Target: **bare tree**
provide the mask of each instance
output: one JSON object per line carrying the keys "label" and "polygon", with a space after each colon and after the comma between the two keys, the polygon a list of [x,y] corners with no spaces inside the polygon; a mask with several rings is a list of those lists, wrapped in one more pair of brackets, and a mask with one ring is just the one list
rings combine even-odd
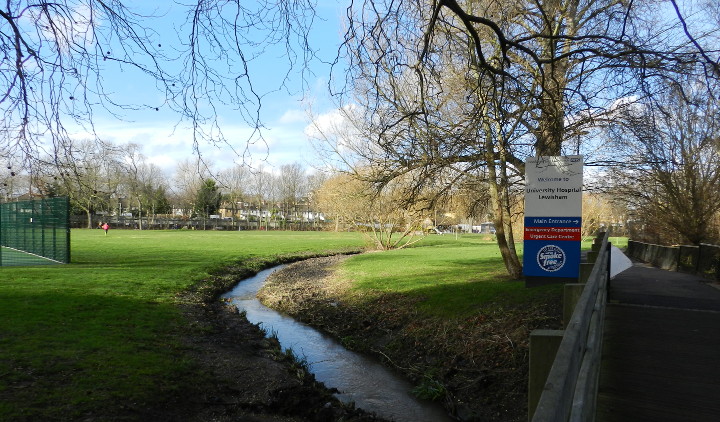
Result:
{"label": "bare tree", "polygon": [[[314,3],[307,0],[264,0],[252,3],[200,0],[148,6],[138,2],[130,5],[118,0],[63,0],[47,1],[8,0],[0,6],[0,53],[4,59],[0,71],[0,110],[2,114],[0,152],[18,162],[28,163],[48,153],[57,156],[74,152],[71,146],[75,133],[97,138],[95,123],[97,114],[104,109],[115,115],[126,116],[131,111],[153,112],[167,109],[175,112],[179,123],[187,122],[193,131],[195,150],[201,142],[221,143],[241,156],[248,153],[247,146],[226,138],[218,118],[219,109],[228,108],[255,131],[251,136],[254,141],[262,138],[260,109],[264,95],[269,91],[287,88],[288,72],[271,87],[257,87],[252,78],[257,60],[276,46],[282,51],[284,59],[275,61],[277,66],[302,70],[314,54],[307,41],[309,28],[315,16]],[[127,105],[108,86],[106,76],[110,70],[122,70],[126,75],[141,79],[149,86],[157,88],[157,93]],[[172,33],[161,32],[162,26],[175,28]]]}
{"label": "bare tree", "polygon": [[297,217],[298,205],[307,197],[308,185],[305,170],[299,163],[295,163],[282,165],[277,180],[279,198],[282,204],[285,220]]}
{"label": "bare tree", "polygon": [[251,186],[250,191],[252,195],[255,206],[259,214],[260,223],[261,227],[264,219],[265,227],[267,230],[272,208],[272,203],[275,198],[275,184],[273,175],[266,171],[265,167],[261,165],[252,171]]}
{"label": "bare tree", "polygon": [[[458,71],[476,86],[491,84],[511,91],[518,104],[528,105],[531,113],[520,120],[532,134],[533,153],[540,155],[558,155],[576,123],[568,124],[568,115],[575,120],[578,114],[595,115],[616,99],[644,89],[657,77],[687,70],[687,66],[697,62],[700,54],[713,60],[703,61],[709,74],[716,74],[718,51],[705,49],[701,43],[715,47],[717,28],[692,38],[698,41],[689,49],[681,12],[674,21],[663,21],[652,2],[641,1],[599,0],[524,1],[512,2],[437,0],[430,2],[397,2],[377,0],[367,0],[347,10],[350,23],[346,36],[346,57],[349,61],[348,87],[353,91],[387,92],[372,97],[371,109],[385,111],[388,103],[402,111],[403,119],[428,113],[424,105],[435,96],[447,92],[437,85],[449,69]],[[413,89],[410,100],[400,101],[400,96],[408,97],[401,81]],[[399,122],[397,118],[384,123]]]}
{"label": "bare tree", "polygon": [[607,192],[599,191],[594,192],[585,192],[583,195],[583,205],[582,236],[589,237],[593,236],[602,228],[606,229],[611,228],[613,236],[622,236],[627,235],[626,231],[628,222],[627,209],[624,203],[615,196],[612,191]]}
{"label": "bare tree", "polygon": [[123,192],[127,200],[134,204],[137,210],[138,228],[143,230],[143,214],[147,216],[148,222],[154,217],[158,208],[167,208],[165,193],[167,189],[166,178],[161,169],[152,163],[147,163],[145,157],[139,153],[140,147],[136,144],[128,144],[123,150],[123,163],[122,170],[124,174],[122,178],[125,191]]}
{"label": "bare tree", "polygon": [[362,190],[362,182],[345,174],[340,173],[327,178],[322,185],[317,188],[315,192],[315,198],[318,208],[326,217],[334,223],[334,229],[336,232],[348,230],[354,230],[356,227],[356,221],[361,221],[365,220],[363,213],[363,204],[366,200],[366,196],[369,193]]}
{"label": "bare tree", "polygon": [[242,206],[248,199],[250,195],[251,172],[244,166],[237,165],[220,172],[218,176],[218,180],[224,197],[225,207],[230,209],[233,215],[237,213],[238,205]]}
{"label": "bare tree", "polygon": [[720,228],[713,226],[720,209],[720,103],[711,95],[713,89],[691,78],[681,88],[672,84],[664,94],[653,101],[627,108],[609,129],[609,136],[613,139],[618,153],[622,155],[624,166],[613,167],[609,181],[614,193],[624,199],[635,218],[645,224],[648,240],[655,242],[681,242],[693,244],[720,240]]}
{"label": "bare tree", "polygon": [[394,192],[392,186],[388,186],[380,193],[374,192],[372,185],[356,177],[344,173],[340,173],[328,179],[325,183],[317,192],[317,200],[321,210],[330,218],[335,221],[335,230],[358,230],[366,234],[377,248],[383,250],[404,248],[417,242],[424,237],[423,223],[429,215],[418,207],[407,206],[401,197]]}
{"label": "bare tree", "polygon": [[87,228],[92,228],[92,217],[98,211],[109,212],[112,206],[109,199],[114,197],[121,182],[121,151],[113,145],[99,144],[91,140],[70,144],[72,160],[54,162],[54,171],[59,171],[59,179],[62,184],[62,192],[68,196],[73,207],[85,213],[87,217]]}
{"label": "bare tree", "polygon": [[176,205],[182,208],[186,214],[190,214],[194,207],[194,202],[204,180],[212,178],[213,163],[203,161],[198,157],[192,160],[186,159],[178,164],[173,177],[173,189]]}

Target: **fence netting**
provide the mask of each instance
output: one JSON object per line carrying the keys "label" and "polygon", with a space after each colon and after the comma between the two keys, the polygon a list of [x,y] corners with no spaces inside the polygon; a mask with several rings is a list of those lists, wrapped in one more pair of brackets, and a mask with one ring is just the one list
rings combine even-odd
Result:
{"label": "fence netting", "polygon": [[0,266],[27,265],[35,265],[70,262],[70,243],[69,200],[65,197],[57,197],[9,202],[0,204]]}

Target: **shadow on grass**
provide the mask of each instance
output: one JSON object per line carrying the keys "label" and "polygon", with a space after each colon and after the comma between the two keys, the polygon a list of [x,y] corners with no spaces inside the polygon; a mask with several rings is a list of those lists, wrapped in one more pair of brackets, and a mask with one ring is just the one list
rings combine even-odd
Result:
{"label": "shadow on grass", "polygon": [[177,308],[171,305],[142,302],[122,297],[111,297],[50,289],[46,292],[0,291],[0,363],[0,420],[77,420],[92,415],[99,417],[120,413],[123,407],[132,406],[140,408],[167,400],[190,382],[192,367],[179,340],[180,318]]}

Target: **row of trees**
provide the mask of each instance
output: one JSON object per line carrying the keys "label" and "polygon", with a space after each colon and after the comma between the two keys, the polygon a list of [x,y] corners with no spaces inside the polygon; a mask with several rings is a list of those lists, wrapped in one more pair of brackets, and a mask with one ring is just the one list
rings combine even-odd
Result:
{"label": "row of trees", "polygon": [[[587,164],[602,167],[610,188],[618,189],[637,216],[677,216],[663,226],[656,218],[652,224],[668,231],[687,225],[683,240],[698,242],[710,232],[704,204],[716,204],[717,132],[712,126],[677,137],[677,126],[691,123],[672,113],[678,103],[708,123],[720,92],[720,8],[712,0],[442,0],[420,1],[364,0],[349,3],[344,40],[333,69],[333,89],[345,122],[331,130],[318,124],[314,132],[327,163],[367,187],[370,197],[390,199],[397,209],[428,212],[457,198],[466,198],[468,210],[489,202],[504,263],[512,277],[522,275],[512,228],[518,214],[517,200],[527,156],[584,154]],[[93,135],[93,111],[98,105],[113,109],[172,110],[193,128],[195,142],[225,143],[240,156],[248,149],[225,138],[218,111],[228,105],[262,137],[259,109],[263,95],[251,81],[252,60],[282,45],[289,69],[301,67],[315,56],[307,34],[315,15],[314,4],[303,0],[261,1],[251,8],[236,2],[210,3],[202,1],[174,5],[187,12],[170,38],[152,28],[153,15],[116,2],[88,0],[36,1],[10,0],[0,10],[0,47],[9,59],[2,69],[3,136],[0,151],[35,168],[47,139],[54,163],[60,170],[84,153],[76,149],[67,122]],[[119,104],[103,88],[102,76],[107,66],[133,70],[153,81],[163,95],[158,104]],[[703,147],[687,154],[681,146],[688,135]],[[174,54],[165,54],[167,42]],[[688,174],[702,176],[693,182]],[[286,87],[287,77],[277,83]]]}
{"label": "row of trees", "polygon": [[324,179],[319,175],[307,172],[305,168],[297,163],[280,166],[274,173],[263,167],[252,169],[242,166],[215,171],[210,163],[197,159],[184,161],[178,164],[172,176],[168,177],[158,166],[147,161],[136,144],[118,145],[85,141],[77,144],[71,161],[64,161],[51,157],[30,169],[14,169],[11,163],[5,163],[6,170],[0,176],[0,192],[6,200],[22,197],[66,195],[70,198],[74,213],[86,215],[88,228],[93,226],[93,218],[99,215],[133,215],[142,227],[143,216],[148,222],[158,215],[187,218],[202,217],[218,214],[221,208],[232,216],[242,210],[255,210],[257,214],[270,214],[289,215],[301,208],[307,210],[310,191]]}
{"label": "row of trees", "polygon": [[44,167],[34,167],[32,172],[15,172],[10,164],[0,179],[3,200],[63,195],[70,197],[73,214],[86,216],[86,226],[91,229],[98,221],[121,217],[136,222],[141,229],[159,217],[166,219],[205,219],[214,214],[241,219],[252,219],[266,224],[292,218],[307,220],[311,214],[333,223],[326,228],[337,231],[362,230],[369,232],[379,247],[390,248],[408,245],[408,239],[433,227],[485,221],[488,217],[488,207],[471,208],[467,199],[470,192],[462,192],[447,203],[439,204],[431,211],[420,206],[407,208],[400,197],[375,194],[369,185],[342,173],[332,175],[310,170],[297,163],[280,166],[276,172],[270,172],[262,167],[252,170],[242,165],[214,172],[210,164],[200,160],[187,160],[178,164],[172,177],[168,177],[159,167],[146,161],[135,143],[122,146],[85,141],[78,144],[74,162],[48,162]]}
{"label": "row of trees", "polygon": [[8,171],[2,177],[3,194],[6,200],[20,197],[32,198],[36,196],[69,196],[73,213],[86,215],[88,228],[92,226],[92,218],[97,212],[108,213],[113,210],[119,213],[133,209],[140,215],[172,212],[169,200],[169,187],[161,170],[156,166],[145,162],[139,151],[139,146],[131,144],[120,146],[87,140],[68,145],[72,150],[68,155],[44,157],[23,168],[15,170],[12,162],[6,163]]}

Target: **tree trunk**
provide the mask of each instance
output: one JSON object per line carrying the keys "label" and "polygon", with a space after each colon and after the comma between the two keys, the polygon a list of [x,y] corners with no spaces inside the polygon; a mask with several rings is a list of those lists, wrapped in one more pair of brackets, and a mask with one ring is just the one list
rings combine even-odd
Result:
{"label": "tree trunk", "polygon": [[[543,66],[544,76],[542,80],[540,98],[540,113],[538,125],[538,131],[536,135],[535,152],[536,156],[561,156],[563,142],[565,135],[565,111],[564,96],[567,85],[567,75],[569,64],[568,59],[555,59],[558,53],[558,41],[550,36],[542,55],[549,59],[554,59],[552,62]],[[547,34],[555,34],[557,27],[551,27],[547,29]],[[560,24],[554,21],[555,26]]]}
{"label": "tree trunk", "polygon": [[138,224],[139,230],[142,230],[142,208],[140,199],[138,199]]}
{"label": "tree trunk", "polygon": [[541,105],[538,132],[536,136],[535,150],[536,156],[557,156],[561,155],[561,149],[564,136],[564,109],[562,97],[562,86],[554,80],[548,84],[552,87],[545,87],[550,91],[544,93],[541,98]]}
{"label": "tree trunk", "polygon": [[[490,128],[486,125],[485,130],[486,138],[486,158],[488,173],[488,181],[493,210],[493,221],[495,228],[497,241],[504,264],[509,274],[514,279],[522,278],[522,265],[517,255],[515,247],[508,242],[506,231],[506,220],[509,228],[510,223],[509,216],[509,212],[506,219],[504,200],[505,188],[498,177],[496,165],[495,166],[496,158],[494,152],[493,139]],[[501,177],[505,178],[503,155],[501,153]],[[510,239],[513,239],[512,232],[510,229]]]}
{"label": "tree trunk", "polygon": [[[506,219],[502,204],[502,199],[499,191],[497,182],[490,181],[490,191],[494,214],[493,222],[496,230],[496,237],[502,258],[509,275],[513,278],[517,279],[522,277],[522,265],[517,255],[514,243],[508,242],[508,236],[513,240],[512,231],[506,234]],[[490,173],[496,173],[494,166],[489,166]]]}
{"label": "tree trunk", "polygon": [[[508,173],[508,156],[510,155],[507,150],[505,140],[502,138],[498,144],[500,161],[500,185],[499,190],[502,200],[500,205],[504,214],[504,221],[506,225],[507,239],[508,246],[510,253],[514,258],[514,264],[520,268],[520,273],[522,273],[522,265],[517,255],[512,224],[512,206],[509,188],[510,184]],[[502,134],[501,128],[497,127],[497,132]]]}

